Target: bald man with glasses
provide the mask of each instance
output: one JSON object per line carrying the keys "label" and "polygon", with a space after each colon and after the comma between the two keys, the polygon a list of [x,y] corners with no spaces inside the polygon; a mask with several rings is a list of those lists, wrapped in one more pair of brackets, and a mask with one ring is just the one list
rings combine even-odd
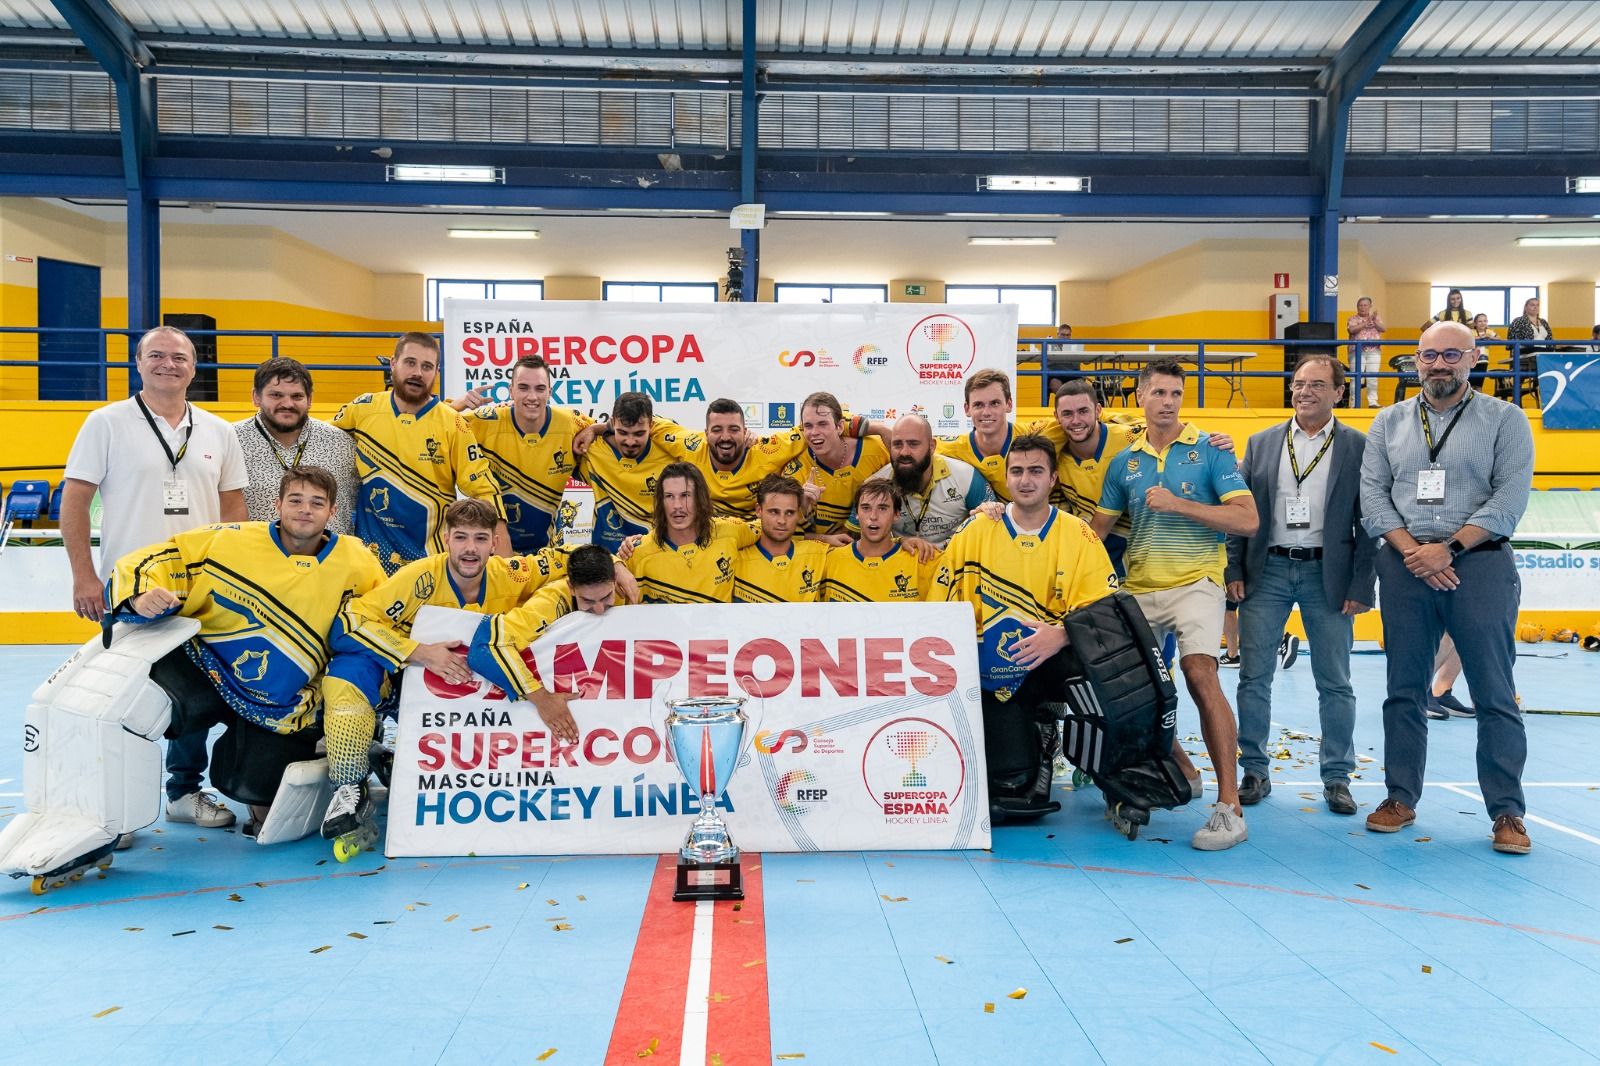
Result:
{"label": "bald man with glasses", "polygon": [[1428,730],[1424,710],[1436,650],[1444,633],[1455,641],[1477,711],[1479,785],[1493,823],[1493,849],[1518,855],[1530,851],[1521,778],[1526,757],[1526,734],[1514,693],[1514,630],[1521,588],[1508,542],[1526,509],[1534,466],[1534,448],[1528,419],[1519,407],[1469,389],[1468,374],[1477,354],[1473,330],[1461,323],[1439,322],[1422,332],[1417,357],[1421,394],[1381,411],[1373,420],[1363,460],[1361,506],[1367,531],[1384,542],[1376,557],[1389,688],[1383,708],[1387,797],[1366,821],[1370,831],[1394,833],[1414,823],[1424,781]]}

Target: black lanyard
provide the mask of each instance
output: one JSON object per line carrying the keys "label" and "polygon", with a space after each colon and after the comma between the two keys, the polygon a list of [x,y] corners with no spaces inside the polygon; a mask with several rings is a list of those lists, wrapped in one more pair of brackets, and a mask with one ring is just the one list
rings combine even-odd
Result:
{"label": "black lanyard", "polygon": [[1430,464],[1436,465],[1438,457],[1471,399],[1473,391],[1469,389],[1460,406],[1437,443],[1434,442],[1427,410],[1427,402],[1419,396],[1418,403],[1419,417],[1421,421],[1429,456]]}
{"label": "black lanyard", "polygon": [[168,445],[162,432],[157,426],[153,417],[144,402],[141,395],[135,394],[136,402],[167,457],[174,473],[186,453],[193,430],[192,412],[186,401],[185,406],[185,415],[189,418],[183,442],[175,456]]}
{"label": "black lanyard", "polygon": [[930,508],[932,495],[938,482],[930,482],[928,489],[927,495],[924,497],[921,510],[914,520],[914,528],[915,532],[920,533],[922,524]]}
{"label": "black lanyard", "polygon": [[1299,469],[1297,455],[1294,445],[1294,426],[1292,422],[1286,435],[1286,444],[1292,473],[1298,489],[1315,469],[1331,446],[1336,430],[1336,426],[1330,426],[1327,438],[1303,473]]}
{"label": "black lanyard", "polygon": [[301,439],[291,464],[286,464],[279,452],[275,442],[262,427],[258,416],[253,421],[258,432],[268,445],[272,455],[281,467],[286,470],[299,466],[308,443],[306,439],[305,428],[302,426]]}

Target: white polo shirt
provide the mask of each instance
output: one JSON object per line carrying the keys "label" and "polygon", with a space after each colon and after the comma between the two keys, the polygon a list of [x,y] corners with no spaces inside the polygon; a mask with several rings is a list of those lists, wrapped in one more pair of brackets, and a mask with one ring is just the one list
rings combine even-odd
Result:
{"label": "white polo shirt", "polygon": [[103,507],[97,573],[104,581],[122,556],[192,528],[221,521],[220,492],[246,488],[248,476],[238,437],[229,422],[189,404],[177,428],[152,411],[154,424],[174,456],[188,443],[175,474],[187,483],[188,515],[165,515],[162,490],[174,467],[133,397],[104,406],[90,414],[72,445],[64,476],[98,485]]}

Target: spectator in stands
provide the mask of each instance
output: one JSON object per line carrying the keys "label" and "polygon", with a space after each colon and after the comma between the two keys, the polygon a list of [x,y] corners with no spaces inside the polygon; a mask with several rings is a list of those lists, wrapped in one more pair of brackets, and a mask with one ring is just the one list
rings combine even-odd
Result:
{"label": "spectator in stands", "polygon": [[1271,793],[1270,758],[1266,748],[1272,713],[1272,683],[1276,656],[1291,612],[1297,605],[1310,643],[1322,735],[1319,757],[1326,804],[1333,813],[1353,816],[1358,808],[1348,788],[1354,762],[1355,697],[1350,677],[1354,617],[1374,605],[1373,540],[1360,525],[1360,477],[1365,435],[1332,415],[1345,390],[1343,365],[1325,355],[1302,358],[1291,383],[1294,418],[1253,435],[1241,470],[1254,498],[1261,525],[1253,537],[1228,537],[1228,594],[1240,604],[1241,670],[1237,692],[1242,805],[1254,805]]}
{"label": "spectator in stands", "polygon": [[[1073,327],[1067,323],[1060,323],[1058,328],[1054,343],[1049,346],[1045,363],[1054,369],[1064,366],[1078,367],[1085,361],[1083,345],[1073,341]],[[1053,396],[1065,382],[1082,378],[1082,374],[1068,370],[1055,372],[1049,376],[1047,383],[1047,392]]]}
{"label": "spectator in stands", "polygon": [[[931,425],[922,414],[907,414],[892,425],[890,443],[891,463],[874,473],[871,479],[891,479],[902,496],[903,506],[894,524],[894,533],[903,540],[920,539],[941,550],[978,505],[995,499],[987,481],[973,466],[956,458],[936,453]],[[847,528],[860,530],[854,514]]]}
{"label": "spectator in stands", "polygon": [[1472,326],[1476,337],[1479,341],[1499,339],[1499,334],[1489,326],[1487,315],[1483,313],[1478,313],[1473,317]]}
{"label": "spectator in stands", "polygon": [[[197,526],[248,520],[244,491],[249,481],[238,438],[227,421],[187,403],[186,391],[195,374],[195,349],[187,335],[173,326],[159,326],[143,335],[133,356],[141,388],[131,399],[114,402],[89,413],[67,459],[60,526],[73,574],[74,613],[97,622],[105,614],[105,582],[110,579],[120,558],[146,545],[162,543]],[[205,728],[170,740],[167,751],[166,819],[213,828],[234,824],[235,814],[199,787],[208,762]],[[100,559],[97,567],[90,551],[90,506],[98,490],[103,504]]]}
{"label": "spectator in stands", "polygon": [[255,371],[251,398],[258,413],[234,425],[250,482],[243,492],[250,521],[275,521],[275,508],[284,471],[297,466],[317,466],[335,477],[337,495],[347,506],[335,509],[326,529],[333,534],[345,534],[352,530],[347,504],[358,496],[354,451],[349,435],[323,421],[308,417],[313,391],[312,377],[303,365],[293,358],[275,357],[263,362]]}
{"label": "spectator in stands", "polygon": [[1478,716],[1478,783],[1492,819],[1495,851],[1526,853],[1531,847],[1523,821],[1525,803],[1521,781],[1528,743],[1514,688],[1514,631],[1520,588],[1508,543],[1526,508],[1535,463],[1528,417],[1517,406],[1471,391],[1466,380],[1475,342],[1468,325],[1439,323],[1422,332],[1417,353],[1422,393],[1377,414],[1370,428],[1362,475],[1362,511],[1368,532],[1386,543],[1377,553],[1388,690],[1383,709],[1387,798],[1367,819],[1368,830],[1393,833],[1414,823],[1423,788],[1427,741],[1425,697],[1441,636],[1448,633],[1456,644]]}
{"label": "spectator in stands", "polygon": [[1600,350],[1600,324],[1596,324],[1592,329],[1591,338],[1591,349]]}
{"label": "spectator in stands", "polygon": [[[1540,299],[1531,298],[1525,301],[1522,315],[1512,321],[1509,325],[1507,339],[1513,341],[1548,341],[1553,335],[1548,321],[1540,317]],[[1530,350],[1525,346],[1524,351]]]}
{"label": "spectator in stands", "polygon": [[1485,382],[1490,360],[1489,347],[1485,342],[1499,339],[1498,333],[1488,326],[1487,314],[1479,313],[1473,317],[1472,327],[1478,343],[1477,356],[1473,370],[1469,377],[1471,387],[1482,390]]}
{"label": "spectator in stands", "polygon": [[[1379,392],[1382,348],[1377,345],[1354,345],[1350,356],[1353,366],[1358,366],[1366,384],[1367,407],[1372,408],[1380,407]],[[1363,297],[1358,300],[1356,313],[1347,320],[1347,330],[1350,340],[1381,340],[1387,328],[1381,316],[1374,311],[1371,297]]]}
{"label": "spectator in stands", "polygon": [[1464,299],[1461,290],[1453,288],[1448,291],[1446,307],[1431,319],[1423,324],[1424,330],[1433,323],[1444,322],[1453,322],[1470,325],[1474,317],[1464,308]]}

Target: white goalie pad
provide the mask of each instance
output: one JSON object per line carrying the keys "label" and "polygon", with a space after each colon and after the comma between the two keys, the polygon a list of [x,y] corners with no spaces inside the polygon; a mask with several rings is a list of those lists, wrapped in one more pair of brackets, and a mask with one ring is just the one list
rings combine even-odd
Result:
{"label": "white goalie pad", "polygon": [[291,763],[286,767],[266,819],[257,831],[256,844],[263,845],[296,841],[319,831],[333,792],[329,776],[327,758],[322,758]]}
{"label": "white goalie pad", "polygon": [[83,645],[35,691],[24,720],[24,793],[27,809],[0,832],[0,872],[15,876],[36,875],[62,869],[114,842],[120,834],[143,828],[155,821],[161,810],[159,740],[170,721],[171,707],[166,693],[148,677],[152,664],[199,632],[197,619],[175,617],[145,624],[117,624],[109,649],[98,636]]}

